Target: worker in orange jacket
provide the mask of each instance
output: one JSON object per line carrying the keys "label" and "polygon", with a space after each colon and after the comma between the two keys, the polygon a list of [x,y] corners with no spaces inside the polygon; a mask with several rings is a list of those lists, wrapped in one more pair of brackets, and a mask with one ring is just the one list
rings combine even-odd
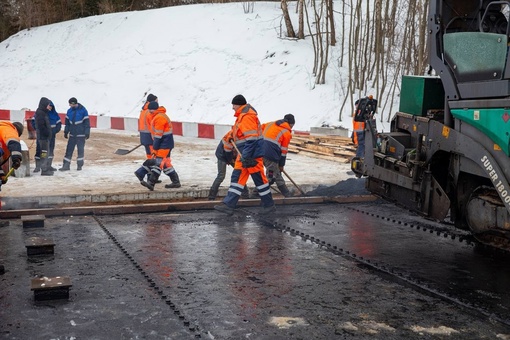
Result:
{"label": "worker in orange jacket", "polygon": [[[146,154],[146,159],[151,159],[153,152],[153,140],[151,135],[150,126],[150,122],[148,118],[150,113],[148,107],[149,103],[153,101],[157,102],[158,100],[157,95],[149,94],[146,101],[142,107],[139,117],[138,122],[138,129],[139,133],[140,143],[144,146]],[[145,179],[145,176],[150,173],[150,168],[147,166],[141,166],[134,174],[139,178]]]}
{"label": "worker in orange jacket", "polygon": [[6,172],[10,171],[8,165],[6,166],[7,162],[11,159],[11,167],[17,170],[20,166],[22,161],[22,153],[20,139],[24,129],[23,124],[19,122],[0,121],[0,187],[7,182]]}
{"label": "worker in orange jacket", "polygon": [[355,157],[360,158],[364,158],[365,150],[365,125],[367,120],[372,120],[375,113],[377,109],[377,100],[372,97],[374,96],[370,95],[367,97],[356,100],[355,105],[355,109],[353,117],[353,134],[352,139],[354,144],[357,146],[356,155]]}
{"label": "worker in orange jacket", "polygon": [[240,95],[236,95],[232,101],[232,107],[235,112],[236,121],[232,129],[232,141],[239,151],[234,165],[234,169],[232,173],[230,186],[227,195],[224,199],[222,204],[214,206],[215,209],[229,215],[233,214],[249,176],[251,177],[261,198],[263,207],[263,213],[269,213],[275,211],[275,207],[268,182],[264,172],[263,157],[263,143],[261,127],[256,111],[246,100],[244,96]]}
{"label": "worker in orange jacket", "polygon": [[295,123],[295,117],[291,114],[286,114],[283,119],[263,124],[262,126],[264,142],[264,154],[263,163],[266,169],[266,175],[270,184],[276,183],[279,191],[286,197],[293,196],[287,187],[282,174],[286,161],[286,157],[288,152],[288,147],[292,137],[292,128]]}
{"label": "worker in orange jacket", "polygon": [[170,177],[172,183],[165,185],[165,188],[177,188],[181,187],[179,177],[171,162],[171,151],[174,147],[174,143],[172,123],[170,119],[166,114],[166,109],[155,101],[149,103],[148,108],[150,113],[148,117],[150,124],[151,135],[153,140],[153,151],[152,158],[143,163],[151,169],[148,181],[145,181],[141,178],[137,176],[141,184],[152,191],[162,172]]}

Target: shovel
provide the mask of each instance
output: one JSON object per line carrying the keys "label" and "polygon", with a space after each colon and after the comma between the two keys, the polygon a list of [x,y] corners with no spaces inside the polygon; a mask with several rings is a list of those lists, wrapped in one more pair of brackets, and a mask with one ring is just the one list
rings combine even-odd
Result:
{"label": "shovel", "polygon": [[301,193],[304,196],[306,196],[306,194],[292,179],[285,170],[282,171],[287,177]]}
{"label": "shovel", "polygon": [[125,149],[117,149],[115,152],[115,154],[120,155],[126,155],[130,153],[135,150],[141,146],[143,145],[141,144],[140,144],[135,147],[129,150]]}

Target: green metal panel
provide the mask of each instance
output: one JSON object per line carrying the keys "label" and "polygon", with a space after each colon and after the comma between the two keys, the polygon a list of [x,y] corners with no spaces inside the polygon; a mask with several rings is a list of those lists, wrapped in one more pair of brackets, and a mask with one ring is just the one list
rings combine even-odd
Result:
{"label": "green metal panel", "polygon": [[434,109],[440,110],[444,108],[444,92],[440,77],[412,76],[403,76],[401,90],[399,111],[413,115],[426,116],[427,110]]}
{"label": "green metal panel", "polygon": [[463,121],[477,128],[490,138],[507,156],[510,156],[510,110],[506,110],[502,108],[492,108],[490,109],[457,109],[451,110],[453,116],[458,119]]}

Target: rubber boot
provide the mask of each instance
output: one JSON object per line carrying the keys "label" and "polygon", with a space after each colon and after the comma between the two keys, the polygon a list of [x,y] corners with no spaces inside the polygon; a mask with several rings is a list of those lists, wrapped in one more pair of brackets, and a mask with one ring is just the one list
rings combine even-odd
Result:
{"label": "rubber boot", "polygon": [[36,166],[35,167],[33,171],[35,173],[40,172],[41,170],[41,160],[39,159],[35,159]]}
{"label": "rubber boot", "polygon": [[53,176],[54,174],[54,173],[49,166],[49,159],[47,158],[43,158],[45,159],[41,159],[41,176]]}
{"label": "rubber boot", "polygon": [[177,172],[173,171],[175,172],[170,173],[169,176],[172,182],[173,183],[165,185],[165,188],[177,188],[181,187],[180,181],[178,176]]}
{"label": "rubber boot", "polygon": [[218,193],[218,189],[211,188],[208,195],[208,200],[212,201],[215,200]]}
{"label": "rubber boot", "polygon": [[277,185],[278,189],[284,197],[291,197],[292,195],[290,191],[289,190],[286,185],[279,185],[278,187]]}
{"label": "rubber boot", "polygon": [[57,169],[53,167],[52,166],[53,158],[48,158],[48,165],[50,170],[54,172],[55,171],[57,171]]}
{"label": "rubber boot", "polygon": [[68,162],[64,160],[62,168],[59,169],[59,171],[69,171],[70,169],[70,162]]}

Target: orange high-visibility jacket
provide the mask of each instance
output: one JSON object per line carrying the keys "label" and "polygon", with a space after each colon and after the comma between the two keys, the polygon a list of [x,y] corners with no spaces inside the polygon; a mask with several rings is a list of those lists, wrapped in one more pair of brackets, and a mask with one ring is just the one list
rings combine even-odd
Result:
{"label": "orange high-visibility jacket", "polygon": [[262,125],[264,144],[264,157],[272,161],[278,162],[280,166],[285,166],[286,158],[288,151],[288,147],[292,138],[291,127],[284,119],[266,123]]}
{"label": "orange high-visibility jacket", "polygon": [[148,106],[149,102],[146,102],[143,107],[140,113],[138,121],[138,129],[140,136],[140,143],[143,145],[152,145],[153,143],[152,136],[151,138],[150,123],[148,117],[150,113],[148,109]]}
{"label": "orange high-visibility jacket", "polygon": [[365,126],[365,122],[362,122],[353,120],[353,141],[355,145],[358,145],[358,133],[360,133],[364,132]]}
{"label": "orange high-visibility jacket", "polygon": [[159,108],[149,115],[150,127],[151,133],[153,140],[153,146],[154,150],[165,149],[173,149],[174,147],[173,129],[171,120],[166,114],[166,108],[160,105]]}
{"label": "orange high-visibility jacket", "polygon": [[0,154],[3,153],[0,159],[0,165],[4,163],[12,155],[19,155],[21,158],[21,146],[20,141],[16,127],[9,121],[0,121],[0,147],[2,150]]}
{"label": "orange high-visibility jacket", "polygon": [[232,135],[234,142],[242,154],[242,158],[257,158],[262,156],[262,145],[257,142],[262,139],[262,134],[261,125],[258,118],[256,110],[249,104],[239,106],[235,113],[236,120],[232,129]]}

